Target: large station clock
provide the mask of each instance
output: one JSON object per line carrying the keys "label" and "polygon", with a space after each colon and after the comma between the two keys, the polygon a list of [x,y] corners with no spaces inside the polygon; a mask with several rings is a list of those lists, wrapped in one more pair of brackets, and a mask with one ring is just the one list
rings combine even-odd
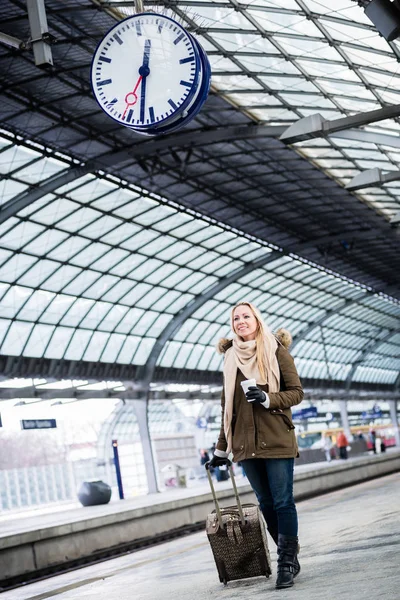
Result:
{"label": "large station clock", "polygon": [[197,114],[207,98],[211,79],[211,69],[205,52],[196,39],[174,20],[168,17],[154,13],[141,13],[128,18],[115,25],[105,36],[99,44],[92,60],[91,77],[92,88],[97,102],[107,115],[119,123],[145,135],[160,135],[179,129],[189,122]]}

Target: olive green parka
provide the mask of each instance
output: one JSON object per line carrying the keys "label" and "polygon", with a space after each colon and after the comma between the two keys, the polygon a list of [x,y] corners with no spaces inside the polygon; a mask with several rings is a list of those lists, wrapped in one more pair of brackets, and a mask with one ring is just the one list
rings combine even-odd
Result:
{"label": "olive green parka", "polygon": [[[268,394],[270,401],[270,405],[268,409],[258,403],[248,402],[240,384],[246,378],[238,368],[236,377],[232,423],[232,450],[234,462],[252,458],[290,458],[298,456],[298,448],[293,425],[290,407],[299,404],[302,400],[304,395],[300,380],[292,357],[287,349],[291,342],[291,335],[285,330],[279,330],[276,335],[278,346],[276,353],[280,372],[280,391],[275,393],[269,393],[267,384],[257,386]],[[224,429],[225,394],[223,389],[221,399],[222,416],[220,433],[216,447],[219,451],[226,452],[227,444]],[[222,339],[218,346],[219,352],[224,353],[232,351],[232,340]]]}

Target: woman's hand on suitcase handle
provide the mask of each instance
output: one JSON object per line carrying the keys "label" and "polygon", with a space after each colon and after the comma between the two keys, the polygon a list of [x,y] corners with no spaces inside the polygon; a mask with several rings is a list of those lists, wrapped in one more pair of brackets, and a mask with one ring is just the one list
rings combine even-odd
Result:
{"label": "woman's hand on suitcase handle", "polygon": [[212,458],[209,462],[205,463],[205,469],[214,468],[225,465],[229,466],[231,465],[231,461],[226,457],[221,457],[217,456],[214,454]]}

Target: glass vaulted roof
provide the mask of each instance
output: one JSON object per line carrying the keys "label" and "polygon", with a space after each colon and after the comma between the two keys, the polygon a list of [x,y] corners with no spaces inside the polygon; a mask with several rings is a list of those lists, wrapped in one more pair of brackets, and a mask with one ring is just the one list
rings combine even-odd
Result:
{"label": "glass vaulted roof", "polygon": [[[394,384],[400,367],[399,302],[292,255],[282,253],[279,248],[223,225],[152,193],[109,176],[86,174],[33,202],[0,224],[0,355],[141,365],[145,364],[157,339],[182,310],[195,300],[200,302],[168,342],[158,360],[160,367],[216,371],[221,368],[222,359],[214,350],[219,337],[229,335],[229,311],[233,303],[247,298],[259,306],[273,331],[282,326],[290,330],[295,340],[294,351],[300,373],[305,378]],[[69,166],[66,159],[4,133],[0,136],[4,190],[9,186],[14,195]],[[227,283],[214,293],[208,292],[225,279]]]}
{"label": "glass vaulted roof", "polygon": [[[289,125],[301,118],[318,113],[328,121],[400,103],[400,46],[398,40],[388,44],[379,34],[360,6],[354,0],[257,0],[242,2],[238,0],[204,1],[179,1],[169,13],[195,31],[209,57],[212,68],[212,86],[217,93],[257,122],[269,125]],[[348,130],[325,139],[308,140],[295,145],[300,153],[344,186],[361,171],[377,167],[385,172],[399,170],[400,164],[399,122],[398,118],[372,123],[354,133]],[[399,182],[393,181],[382,188],[372,187],[358,192],[359,196],[379,213],[390,219],[400,210]],[[135,9],[119,1],[107,3],[116,5],[122,16],[132,15]],[[161,8],[148,2],[144,8],[157,11]]]}

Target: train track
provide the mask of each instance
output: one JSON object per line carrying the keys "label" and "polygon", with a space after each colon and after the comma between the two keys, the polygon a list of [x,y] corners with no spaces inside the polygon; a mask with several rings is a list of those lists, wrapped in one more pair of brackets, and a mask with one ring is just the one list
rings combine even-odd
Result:
{"label": "train track", "polygon": [[65,562],[48,567],[36,570],[35,572],[22,574],[8,579],[0,580],[0,593],[14,589],[32,583],[45,580],[51,577],[77,570],[84,567],[94,565],[117,557],[135,552],[150,547],[158,545],[171,540],[189,535],[205,529],[205,522],[201,521],[196,523],[182,526],[163,533],[137,539],[131,542],[124,543],[105,550],[98,551],[89,556]]}

